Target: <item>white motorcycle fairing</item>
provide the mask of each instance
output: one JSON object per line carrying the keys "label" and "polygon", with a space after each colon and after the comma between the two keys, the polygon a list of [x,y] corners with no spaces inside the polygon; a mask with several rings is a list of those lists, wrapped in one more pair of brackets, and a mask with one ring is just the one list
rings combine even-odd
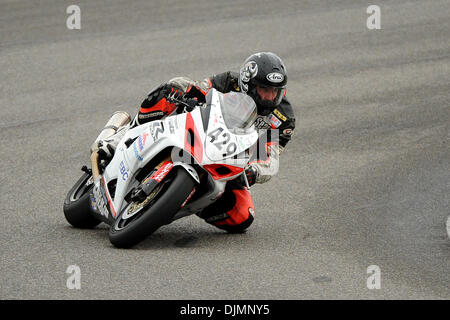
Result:
{"label": "white motorcycle fairing", "polygon": [[209,173],[207,179],[207,191],[200,197],[182,207],[180,211],[175,215],[174,220],[198,212],[216,200],[224,191],[226,182],[239,176],[248,164],[251,154],[249,150],[258,141],[258,133],[253,125],[244,130],[228,127],[223,111],[227,106],[224,101],[234,101],[237,94],[237,103],[250,103],[241,96],[249,97],[239,93],[228,93],[228,97],[212,88],[207,96],[207,103],[197,107],[191,112],[170,116],[162,120],[153,121],[128,130],[118,145],[114,156],[101,175],[94,183],[94,187],[91,196],[91,206],[94,212],[100,215],[104,222],[112,223],[129,204],[125,199],[128,194],[142,182],[136,179],[137,174],[156,156],[169,147],[171,151],[171,160],[173,164],[168,170],[176,166],[181,166],[189,173],[196,182],[200,184],[200,170]]}

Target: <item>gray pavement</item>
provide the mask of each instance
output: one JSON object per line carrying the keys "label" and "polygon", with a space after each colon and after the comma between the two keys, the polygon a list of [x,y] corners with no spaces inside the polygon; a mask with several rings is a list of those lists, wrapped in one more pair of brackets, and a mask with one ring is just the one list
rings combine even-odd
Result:
{"label": "gray pavement", "polygon": [[[450,1],[375,1],[381,7],[381,30],[367,30],[367,1],[329,1],[143,1],[75,1],[81,7],[81,30],[66,29],[66,8],[74,1],[38,1],[0,0],[0,127],[1,169],[0,196],[1,230],[0,299],[431,299],[450,299],[450,240],[445,228],[450,212],[449,128],[450,120]],[[227,70],[237,70],[243,60],[255,51],[273,51],[280,55],[287,65],[289,77],[288,95],[298,119],[295,134],[282,157],[279,174],[266,184],[252,187],[257,219],[245,235],[229,235],[210,226],[193,215],[162,228],[132,250],[118,250],[111,246],[104,223],[94,230],[77,230],[68,225],[61,210],[65,195],[82,171],[78,169],[88,161],[88,148],[112,112],[121,109],[134,115],[149,89],[179,74],[198,79]],[[68,265],[79,265],[81,272],[81,290],[66,288]],[[381,271],[381,289],[367,289],[367,267],[377,264]]]}

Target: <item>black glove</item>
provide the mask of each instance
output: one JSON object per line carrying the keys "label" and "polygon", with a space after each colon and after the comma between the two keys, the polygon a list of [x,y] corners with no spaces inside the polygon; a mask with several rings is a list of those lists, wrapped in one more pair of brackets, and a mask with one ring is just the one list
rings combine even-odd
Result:
{"label": "black glove", "polygon": [[175,98],[182,95],[183,93],[182,91],[170,85],[166,84],[161,84],[149,93],[147,98],[144,102],[148,108],[154,105],[164,98],[173,97]]}
{"label": "black glove", "polygon": [[178,99],[170,101],[170,100],[167,101],[172,102],[176,104],[177,106],[177,113],[190,112],[199,104],[198,100],[193,98],[188,98],[184,95],[183,95],[178,98]]}
{"label": "black glove", "polygon": [[258,175],[258,171],[257,170],[254,166],[248,166],[245,170],[245,172],[249,186],[251,186],[255,184],[256,183],[256,179]]}
{"label": "black glove", "polygon": [[194,86],[190,86],[187,91],[184,95],[186,99],[191,99],[193,98],[202,103],[206,102],[205,95],[197,86],[193,85]]}
{"label": "black glove", "polygon": [[166,96],[166,100],[170,102],[176,102],[183,99],[183,96],[184,92],[180,89],[179,88],[168,85],[166,85],[166,87],[164,91],[163,91]]}
{"label": "black glove", "polygon": [[199,104],[198,97],[193,97],[191,93],[185,93],[178,88],[169,85],[165,85],[161,91],[161,93],[165,95],[167,102],[174,103],[177,107],[177,113],[190,112]]}
{"label": "black glove", "polygon": [[185,107],[184,111],[187,112],[191,112],[199,103],[197,99],[193,98],[189,99],[185,99],[184,101],[185,103]]}
{"label": "black glove", "polygon": [[[249,165],[245,170],[245,175],[247,179],[248,185],[251,186],[255,184],[258,173],[257,169],[253,166]],[[240,175],[235,181],[238,182],[238,185],[245,186],[247,186],[244,175]]]}

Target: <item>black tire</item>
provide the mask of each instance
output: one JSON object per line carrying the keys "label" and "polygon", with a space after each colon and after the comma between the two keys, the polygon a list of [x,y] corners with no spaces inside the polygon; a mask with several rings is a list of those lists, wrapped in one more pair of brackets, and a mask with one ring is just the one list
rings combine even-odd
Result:
{"label": "black tire", "polygon": [[137,213],[132,218],[122,219],[125,213],[128,212],[128,206],[121,212],[119,216],[111,226],[109,232],[109,237],[110,241],[115,247],[122,248],[129,248],[144,240],[162,226],[171,222],[173,217],[179,210],[184,202],[192,191],[195,183],[192,177],[182,167],[175,167],[161,183],[162,185],[161,190],[156,194],[152,204],[148,207],[144,207],[141,212]]}
{"label": "black tire", "polygon": [[77,228],[90,229],[101,223],[101,221],[92,215],[91,211],[90,196],[90,192],[94,184],[92,183],[91,174],[84,173],[71,189],[68,193],[64,202],[63,210],[66,220],[73,226]]}

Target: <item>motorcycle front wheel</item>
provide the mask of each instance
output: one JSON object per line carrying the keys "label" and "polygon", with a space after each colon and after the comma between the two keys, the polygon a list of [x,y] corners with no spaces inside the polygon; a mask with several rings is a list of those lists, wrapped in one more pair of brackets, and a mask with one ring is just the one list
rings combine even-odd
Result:
{"label": "motorcycle front wheel", "polygon": [[70,190],[67,195],[64,202],[63,210],[66,220],[73,226],[77,228],[89,229],[94,227],[101,223],[101,221],[93,216],[91,212],[90,196],[90,192],[93,186],[92,175],[85,172]]}
{"label": "motorcycle front wheel", "polygon": [[110,242],[116,247],[121,248],[129,248],[137,244],[153,233],[162,226],[169,223],[193,190],[195,182],[191,176],[181,167],[175,167],[153,192],[144,200],[140,202],[132,202],[122,211],[110,228],[109,233]]}

